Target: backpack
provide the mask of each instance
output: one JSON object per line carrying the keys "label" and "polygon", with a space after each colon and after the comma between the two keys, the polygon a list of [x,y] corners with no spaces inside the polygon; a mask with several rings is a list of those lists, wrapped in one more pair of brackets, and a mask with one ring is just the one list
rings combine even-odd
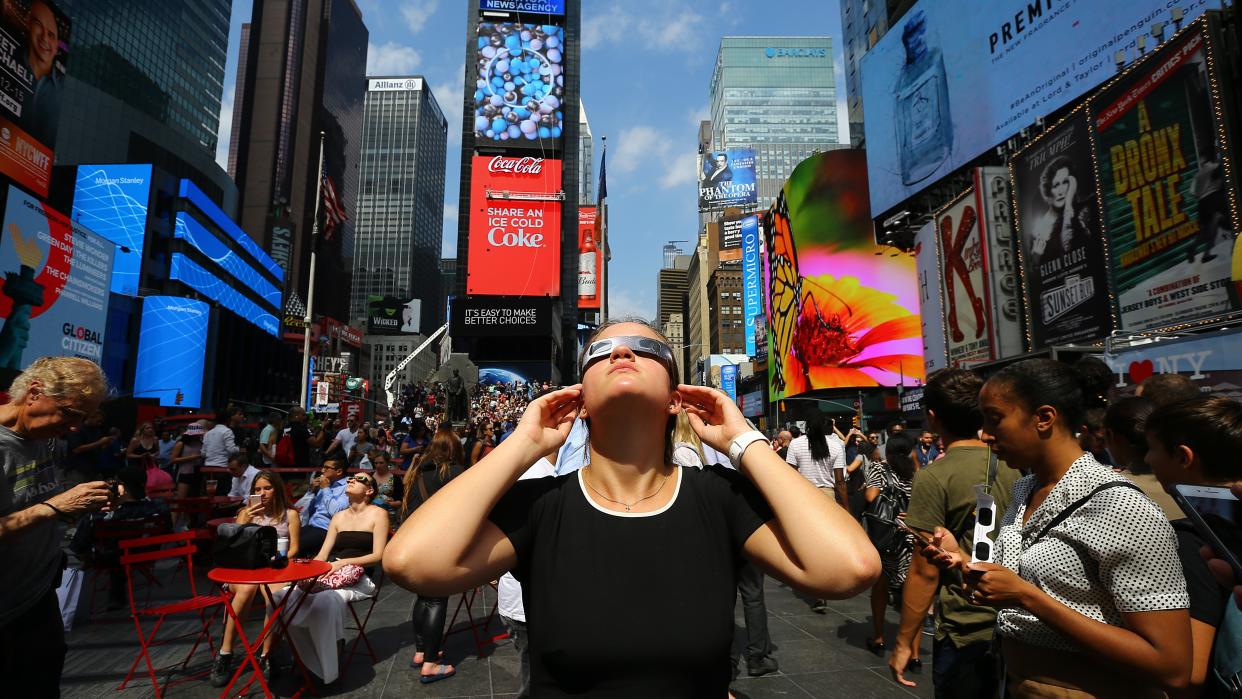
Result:
{"label": "backpack", "polygon": [[866,529],[868,536],[880,554],[891,554],[899,552],[909,545],[906,535],[893,524],[901,514],[906,512],[909,504],[910,496],[901,486],[897,478],[886,465],[875,464],[872,468],[879,468],[884,482],[879,494],[867,507],[864,515],[868,520]]}
{"label": "backpack", "polygon": [[277,466],[284,467],[291,467],[296,465],[295,460],[292,437],[290,431],[285,431],[277,442],[273,459],[273,461]]}

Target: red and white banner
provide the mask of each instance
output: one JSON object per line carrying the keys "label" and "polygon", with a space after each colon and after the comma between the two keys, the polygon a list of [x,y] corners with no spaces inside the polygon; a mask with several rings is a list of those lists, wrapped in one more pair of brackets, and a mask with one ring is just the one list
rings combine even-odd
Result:
{"label": "red and white banner", "polygon": [[561,204],[560,200],[540,201],[539,196],[554,195],[562,191],[562,161],[545,158],[494,156],[474,156],[472,164],[467,293],[474,295],[555,296],[560,294],[560,264]]}

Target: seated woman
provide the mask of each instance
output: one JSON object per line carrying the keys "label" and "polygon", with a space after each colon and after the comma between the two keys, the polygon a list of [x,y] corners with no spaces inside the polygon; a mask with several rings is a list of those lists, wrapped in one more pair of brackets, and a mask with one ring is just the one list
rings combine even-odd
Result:
{"label": "seated woman", "polygon": [[401,505],[404,493],[402,479],[391,470],[390,458],[386,452],[374,448],[371,453],[371,464],[374,470],[372,474],[375,479],[377,495],[372,503],[383,508],[388,511],[390,522],[390,529],[395,529],[398,525]]}
{"label": "seated woman", "polygon": [[[279,474],[268,471],[262,471],[255,475],[250,494],[262,496],[257,505],[244,504],[236,516],[236,523],[241,524],[253,523],[262,526],[271,526],[276,529],[278,538],[288,538],[288,557],[295,557],[299,549],[300,521],[299,513],[289,505],[285,487]],[[214,661],[210,678],[213,687],[224,687],[233,673],[232,650],[236,630],[232,617],[226,616],[225,630],[219,653]],[[233,593],[232,608],[239,618],[245,613],[254,597],[257,587],[253,585],[232,585],[231,589]],[[273,637],[270,633],[265,640],[259,662],[266,677],[270,672],[270,651]]]}
{"label": "seated woman", "polygon": [[[334,682],[339,674],[339,657],[344,640],[345,607],[350,602],[370,597],[377,587],[365,573],[360,580],[346,587],[311,592],[288,623],[289,636],[306,668],[327,684]],[[365,569],[380,563],[389,532],[388,511],[371,503],[377,492],[372,474],[358,473],[348,478],[345,492],[349,505],[332,517],[323,545],[314,559],[331,562],[333,573],[348,565],[357,565]],[[293,609],[299,600],[289,601],[288,609]],[[299,587],[292,594],[308,594]],[[287,590],[274,595],[279,599]]]}

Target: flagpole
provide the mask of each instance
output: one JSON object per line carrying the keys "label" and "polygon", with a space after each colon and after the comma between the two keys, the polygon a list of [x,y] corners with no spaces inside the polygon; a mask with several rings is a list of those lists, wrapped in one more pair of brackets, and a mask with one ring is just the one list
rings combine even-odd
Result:
{"label": "flagpole", "polygon": [[310,409],[308,392],[310,349],[317,260],[320,209],[322,197],[324,146],[324,132],[320,131],[320,137],[316,192],[311,241],[310,266],[306,308],[304,320],[304,330],[303,353],[301,372],[301,391],[298,403],[306,409]]}
{"label": "flagpole", "polygon": [[[607,284],[609,253],[607,239],[607,212],[606,187],[600,198],[597,214],[600,229],[599,252],[601,258],[599,286],[597,293],[600,297],[600,324],[608,321],[608,288]],[[606,161],[606,136],[601,137],[602,146],[601,169]]]}

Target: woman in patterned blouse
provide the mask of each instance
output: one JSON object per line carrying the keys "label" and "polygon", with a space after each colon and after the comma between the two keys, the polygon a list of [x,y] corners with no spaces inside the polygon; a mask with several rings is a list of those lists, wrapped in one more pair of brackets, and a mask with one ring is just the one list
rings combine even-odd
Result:
{"label": "woman in patterned blouse", "polygon": [[1005,665],[1005,692],[1012,697],[1087,696],[1161,697],[1187,687],[1191,668],[1187,586],[1177,556],[1175,536],[1161,510],[1135,487],[1081,449],[1073,432],[1092,400],[1073,368],[1053,360],[1035,359],[1013,364],[989,379],[979,395],[984,419],[982,438],[1008,466],[1031,473],[1015,483],[1009,509],[1000,520],[993,563],[971,563],[947,531],[937,529],[928,555],[939,565],[961,570],[976,602],[999,607],[997,629]]}

